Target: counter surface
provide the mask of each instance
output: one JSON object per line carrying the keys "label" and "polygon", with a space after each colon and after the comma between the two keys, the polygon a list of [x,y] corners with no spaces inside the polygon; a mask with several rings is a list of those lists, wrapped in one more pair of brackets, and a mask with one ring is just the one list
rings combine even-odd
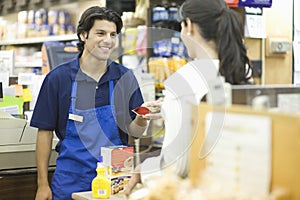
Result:
{"label": "counter surface", "polygon": [[[96,199],[92,197],[92,192],[90,191],[86,191],[88,192],[81,192],[73,193],[72,195],[72,199],[75,200],[98,200],[100,199]],[[113,195],[108,199],[111,200],[125,200],[127,199],[124,194],[115,194],[117,195]]]}

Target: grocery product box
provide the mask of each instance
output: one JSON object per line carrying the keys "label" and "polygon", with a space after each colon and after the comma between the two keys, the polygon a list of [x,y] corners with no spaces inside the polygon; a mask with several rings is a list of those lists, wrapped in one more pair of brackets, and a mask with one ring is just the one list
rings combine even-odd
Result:
{"label": "grocery product box", "polygon": [[131,176],[132,171],[134,166],[134,149],[133,147],[123,146],[111,146],[107,147],[101,147],[101,155],[103,158],[103,164],[108,167],[108,177],[110,178],[111,182],[111,194],[115,194],[120,193],[124,191],[125,187]]}

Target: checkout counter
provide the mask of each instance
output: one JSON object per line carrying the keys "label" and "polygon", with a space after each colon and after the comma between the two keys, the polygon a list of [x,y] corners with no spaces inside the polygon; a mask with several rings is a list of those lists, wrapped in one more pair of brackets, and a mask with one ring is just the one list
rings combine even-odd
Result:
{"label": "checkout counter", "polygon": [[[232,85],[232,104],[248,105],[252,106],[254,101],[256,97],[260,97],[263,96],[267,97],[269,105],[270,108],[279,107],[282,105],[281,102],[282,100],[290,98],[295,98],[295,96],[300,95],[300,86],[298,85],[280,84],[276,85]],[[292,103],[294,102],[289,102]]]}
{"label": "checkout counter", "polygon": [[[246,193],[258,195],[259,192],[264,193],[266,199],[285,200],[295,200],[300,199],[300,145],[300,114],[269,110],[265,109],[256,110],[248,106],[242,105],[234,105],[225,108],[202,103],[193,109],[192,133],[194,133],[190,151],[190,170],[189,177],[192,183],[196,188],[199,183],[199,178],[210,172],[214,172],[211,177],[217,184],[213,185],[221,186],[227,192],[242,192]],[[212,116],[223,116],[224,118],[217,118],[222,125],[222,135],[208,154],[202,154],[212,141],[209,138],[210,130],[216,129],[218,122],[214,121],[211,127]]]}

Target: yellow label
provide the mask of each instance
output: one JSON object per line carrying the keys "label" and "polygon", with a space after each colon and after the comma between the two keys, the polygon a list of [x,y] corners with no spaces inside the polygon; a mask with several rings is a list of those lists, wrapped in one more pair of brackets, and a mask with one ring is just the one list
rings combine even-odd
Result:
{"label": "yellow label", "polygon": [[29,88],[24,88],[23,91],[23,98],[24,102],[28,102],[32,101],[32,96]]}

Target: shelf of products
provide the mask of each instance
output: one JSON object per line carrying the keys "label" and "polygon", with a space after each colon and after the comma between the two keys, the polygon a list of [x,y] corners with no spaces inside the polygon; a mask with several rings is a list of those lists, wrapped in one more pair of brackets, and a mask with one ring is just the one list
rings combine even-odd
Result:
{"label": "shelf of products", "polygon": [[42,74],[42,67],[43,65],[41,48],[44,42],[55,42],[64,43],[77,40],[78,38],[76,34],[70,34],[68,35],[61,35],[42,37],[26,38],[22,39],[8,40],[4,40],[0,41],[0,46],[4,51],[2,52],[13,51],[14,62],[11,63],[12,67],[10,71],[10,75],[16,75],[21,72],[32,72],[38,74]]}
{"label": "shelf of products", "polygon": [[[41,48],[42,44],[42,42],[38,42],[38,39],[31,43],[29,41],[31,40],[25,40],[27,41],[22,41],[22,43],[11,43],[6,47],[12,50],[14,55],[13,70],[12,69],[14,75],[18,74],[20,72],[31,72],[31,71],[35,73],[40,74],[42,73],[41,68],[43,65]],[[76,38],[71,37],[61,38],[56,37],[52,38],[51,37],[47,37],[44,41],[62,42],[66,41],[66,42]],[[36,44],[32,46],[35,42]],[[31,45],[30,47],[27,45]],[[32,47],[35,46],[37,47]]]}
{"label": "shelf of products", "polygon": [[171,75],[182,66],[186,63],[187,56],[185,47],[183,43],[180,38],[181,25],[177,20],[177,13],[180,6],[184,1],[184,0],[169,1],[159,0],[150,1],[148,9],[147,26],[149,27],[147,33],[147,47],[148,69],[149,73],[154,74],[154,78],[156,91],[156,96],[160,98],[162,91],[164,88],[163,82]]}
{"label": "shelf of products", "polygon": [[68,35],[57,35],[53,36],[39,37],[30,38],[18,39],[4,40],[0,41],[0,45],[6,46],[7,45],[20,45],[33,44],[42,43],[48,41],[64,41],[77,40],[78,38],[76,34],[70,34]]}
{"label": "shelf of products", "polygon": [[35,9],[31,8],[17,12],[12,18],[16,18],[16,22],[12,22],[11,18],[4,18],[0,23],[0,49],[3,51],[12,51],[13,57],[13,61],[9,63],[9,75],[16,75],[22,72],[26,72],[38,74],[42,74],[42,68],[43,64],[42,57],[42,47],[45,42],[57,43],[57,45],[63,45],[63,43],[71,42],[79,39],[78,38],[75,32],[75,28],[72,19],[76,15],[72,12],[61,7],[48,9],[47,7],[44,8],[39,8]]}
{"label": "shelf of products", "polygon": [[48,8],[48,7],[60,5],[82,1],[85,1],[83,0],[50,0],[46,1],[42,0],[1,0],[0,3],[0,15],[5,15],[18,12],[23,10],[30,9]]}

